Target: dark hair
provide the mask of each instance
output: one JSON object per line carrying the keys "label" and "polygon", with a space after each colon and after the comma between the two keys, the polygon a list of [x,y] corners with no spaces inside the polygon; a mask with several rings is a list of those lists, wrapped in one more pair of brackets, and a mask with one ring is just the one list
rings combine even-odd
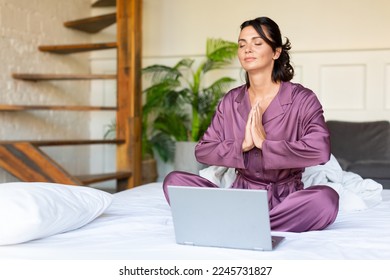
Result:
{"label": "dark hair", "polygon": [[[290,40],[286,37],[286,43],[283,45],[281,33],[278,25],[271,19],[267,17],[258,17],[258,18],[251,20],[246,21],[240,25],[241,30],[248,26],[252,26],[257,32],[260,36],[275,52],[277,48],[281,48],[281,53],[278,59],[275,60],[274,66],[272,74],[272,79],[274,82],[281,81],[289,81],[293,78],[294,74],[294,70],[290,62],[290,58],[289,51],[291,48]],[[248,74],[246,72],[246,82],[249,87],[250,84]],[[269,39],[263,29],[264,27],[269,37]]]}

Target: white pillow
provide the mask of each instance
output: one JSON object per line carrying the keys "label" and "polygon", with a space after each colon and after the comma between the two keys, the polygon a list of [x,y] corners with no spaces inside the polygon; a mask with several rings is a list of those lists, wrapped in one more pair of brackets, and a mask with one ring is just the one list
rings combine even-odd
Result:
{"label": "white pillow", "polygon": [[88,187],[74,186],[50,183],[33,183],[17,182],[0,184],[0,245],[14,244],[28,241],[76,229],[85,225],[93,220],[97,217],[111,204],[113,196],[109,193]]}

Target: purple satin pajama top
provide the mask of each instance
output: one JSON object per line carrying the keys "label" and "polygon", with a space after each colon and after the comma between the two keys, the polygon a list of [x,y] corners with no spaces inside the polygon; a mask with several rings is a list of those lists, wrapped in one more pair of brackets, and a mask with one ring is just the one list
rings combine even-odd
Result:
{"label": "purple satin pajama top", "polygon": [[266,138],[261,149],[255,148],[247,152],[242,152],[242,144],[244,137],[246,124],[251,107],[247,87],[243,85],[233,89],[226,94],[219,104],[211,124],[196,147],[195,154],[198,161],[204,164],[231,167],[236,168],[237,178],[232,187],[237,188],[274,189],[276,197],[282,198],[297,190],[302,189],[301,176],[305,167],[326,163],[330,157],[330,144],[329,133],[324,119],[322,107],[316,95],[310,90],[299,84],[288,82],[282,82],[279,91],[266,110],[263,115],[263,124],[266,134]]}

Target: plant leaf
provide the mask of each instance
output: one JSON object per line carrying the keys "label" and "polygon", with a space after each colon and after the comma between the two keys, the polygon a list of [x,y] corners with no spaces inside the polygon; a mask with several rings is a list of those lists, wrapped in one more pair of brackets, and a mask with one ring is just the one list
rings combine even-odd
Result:
{"label": "plant leaf", "polygon": [[189,121],[188,115],[182,112],[178,112],[176,113],[161,113],[155,120],[153,126],[155,130],[166,134],[171,136],[175,141],[188,141]]}
{"label": "plant leaf", "polygon": [[203,68],[203,72],[207,72],[214,69],[218,69],[231,63],[233,59],[237,56],[238,44],[233,42],[228,41],[221,39],[208,39],[206,45],[206,54],[207,60]]}
{"label": "plant leaf", "polygon": [[162,82],[166,80],[176,80],[181,76],[181,72],[177,69],[174,67],[165,66],[165,65],[156,64],[143,68],[142,71],[145,77],[146,78],[151,79],[152,84],[157,84]]}
{"label": "plant leaf", "polygon": [[173,161],[175,148],[175,143],[168,135],[161,132],[159,132],[152,137],[150,141],[154,149],[159,155],[164,162]]}

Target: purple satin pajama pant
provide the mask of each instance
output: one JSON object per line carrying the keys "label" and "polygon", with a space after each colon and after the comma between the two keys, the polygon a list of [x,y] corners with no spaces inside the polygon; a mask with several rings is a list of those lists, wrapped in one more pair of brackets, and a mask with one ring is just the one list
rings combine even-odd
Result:
{"label": "purple satin pajama pant", "polygon": [[[275,231],[292,232],[302,232],[316,230],[321,230],[333,223],[337,216],[338,210],[339,197],[336,191],[329,187],[322,185],[312,186],[308,188],[296,190],[291,184],[279,185],[275,184],[267,187],[261,186],[257,189],[267,189],[269,201],[271,230]],[[167,187],[169,185],[206,187],[217,188],[218,186],[206,179],[197,175],[180,171],[174,171],[167,175],[163,183],[163,189],[166,198],[169,204],[169,199]],[[243,178],[238,178],[233,185],[233,188],[237,188],[236,182]]]}

